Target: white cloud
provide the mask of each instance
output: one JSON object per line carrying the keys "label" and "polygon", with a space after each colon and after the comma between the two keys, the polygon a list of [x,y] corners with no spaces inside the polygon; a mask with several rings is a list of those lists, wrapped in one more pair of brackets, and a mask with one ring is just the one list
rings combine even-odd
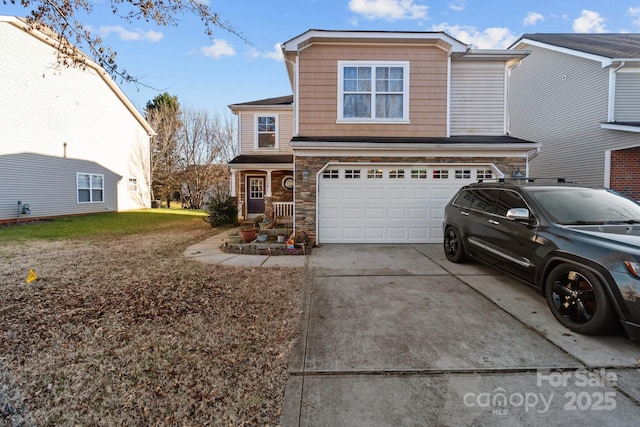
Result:
{"label": "white cloud", "polygon": [[597,12],[592,11],[588,10],[583,10],[580,17],[575,19],[573,23],[573,28],[574,32],[579,33],[601,33],[606,32],[604,22],[604,18]]}
{"label": "white cloud", "polygon": [[278,61],[284,61],[284,59],[281,48],[280,44],[276,43],[274,46],[272,51],[268,52],[262,52],[252,47],[248,52],[248,56],[253,59],[262,58],[272,59]]}
{"label": "white cloud", "polygon": [[108,37],[112,33],[116,33],[121,40],[128,41],[145,41],[156,42],[160,41],[163,37],[162,33],[150,30],[145,32],[138,30],[134,31],[130,31],[125,29],[121,26],[101,26],[99,29],[99,33],[104,37]]}
{"label": "white cloud", "polygon": [[524,26],[532,26],[536,24],[536,23],[540,21],[544,21],[544,17],[542,14],[535,12],[528,12],[527,16],[524,18],[523,23]]}
{"label": "white cloud", "polygon": [[465,6],[463,2],[458,2],[460,3],[451,3],[449,4],[449,8],[455,11],[460,12],[464,10],[465,8]]}
{"label": "white cloud", "polygon": [[363,16],[367,19],[371,20],[378,19],[385,19],[391,21],[403,19],[414,20],[427,19],[427,14],[428,6],[415,4],[413,0],[349,0],[349,9],[353,12]]}
{"label": "white cloud", "polygon": [[202,47],[199,51],[206,56],[210,57],[217,58],[225,56],[235,56],[235,51],[232,46],[228,44],[225,40],[219,39],[213,39],[211,45]]}
{"label": "white cloud", "polygon": [[505,49],[518,38],[507,28],[503,27],[492,27],[481,31],[472,26],[451,25],[444,23],[431,28],[434,31],[443,31],[457,39],[463,43],[474,46],[472,47],[483,49]]}
{"label": "white cloud", "polygon": [[633,18],[632,23],[633,21],[633,25],[640,26],[640,7],[629,7],[628,11],[627,9],[627,14]]}

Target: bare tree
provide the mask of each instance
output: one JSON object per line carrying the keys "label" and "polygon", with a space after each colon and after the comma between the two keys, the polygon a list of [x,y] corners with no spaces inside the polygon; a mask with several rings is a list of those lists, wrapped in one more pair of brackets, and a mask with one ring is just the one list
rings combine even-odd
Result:
{"label": "bare tree", "polygon": [[232,120],[221,118],[219,114],[212,116],[205,110],[198,110],[186,108],[182,112],[182,120],[183,124],[178,141],[178,152],[182,164],[181,183],[181,192],[183,196],[183,206],[193,209],[202,208],[206,202],[208,193],[220,187],[228,185],[229,173],[226,164],[236,153],[235,130]]}
{"label": "bare tree", "polygon": [[[86,49],[96,62],[107,71],[112,78],[119,78],[128,82],[140,83],[139,79],[131,75],[124,69],[120,69],[115,61],[117,53],[103,43],[102,39],[92,33],[90,27],[77,20],[77,14],[92,14],[94,1],[88,0],[2,0],[3,4],[22,5],[25,9],[25,19],[32,29],[50,34],[57,40],[58,64],[65,67],[74,67],[85,68],[86,58],[80,49]],[[209,1],[197,0],[105,0],[113,14],[130,23],[137,20],[152,21],[159,26],[177,26],[181,17],[185,14],[194,14],[203,22],[205,35],[211,37],[216,27],[237,36],[248,44],[248,39],[209,8]]]}

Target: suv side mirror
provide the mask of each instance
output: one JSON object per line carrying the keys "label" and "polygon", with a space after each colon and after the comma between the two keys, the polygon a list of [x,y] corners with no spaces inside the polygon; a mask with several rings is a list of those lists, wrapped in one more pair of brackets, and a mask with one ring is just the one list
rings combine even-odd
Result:
{"label": "suv side mirror", "polygon": [[520,220],[529,221],[530,217],[529,214],[529,210],[525,208],[512,208],[507,211],[506,216],[508,219],[515,220]]}

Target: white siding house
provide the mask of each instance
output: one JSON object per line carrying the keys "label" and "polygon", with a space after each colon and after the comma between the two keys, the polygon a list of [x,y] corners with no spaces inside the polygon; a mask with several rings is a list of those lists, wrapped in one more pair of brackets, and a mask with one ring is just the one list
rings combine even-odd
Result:
{"label": "white siding house", "polygon": [[39,32],[26,31],[22,21],[14,17],[0,16],[0,86],[2,90],[0,137],[0,221],[16,220],[19,201],[30,204],[31,218],[148,208],[150,204],[150,138],[154,133],[150,126],[103,69],[89,59],[86,70],[57,67],[55,50],[51,39]]}
{"label": "white siding house", "polygon": [[532,52],[511,70],[509,93],[510,121],[510,134],[516,138],[533,139],[542,143],[541,152],[531,163],[530,176],[563,177],[583,184],[609,187],[635,199],[640,199],[640,104],[637,99],[640,92],[640,34],[525,34],[511,48],[518,50],[524,49]]}

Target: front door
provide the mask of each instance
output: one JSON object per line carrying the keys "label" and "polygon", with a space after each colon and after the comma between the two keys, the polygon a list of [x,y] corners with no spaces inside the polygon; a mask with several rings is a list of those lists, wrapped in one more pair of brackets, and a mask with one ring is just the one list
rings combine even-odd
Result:
{"label": "front door", "polygon": [[249,176],[247,178],[247,215],[256,214],[260,214],[264,213],[265,209],[264,197],[265,177]]}

